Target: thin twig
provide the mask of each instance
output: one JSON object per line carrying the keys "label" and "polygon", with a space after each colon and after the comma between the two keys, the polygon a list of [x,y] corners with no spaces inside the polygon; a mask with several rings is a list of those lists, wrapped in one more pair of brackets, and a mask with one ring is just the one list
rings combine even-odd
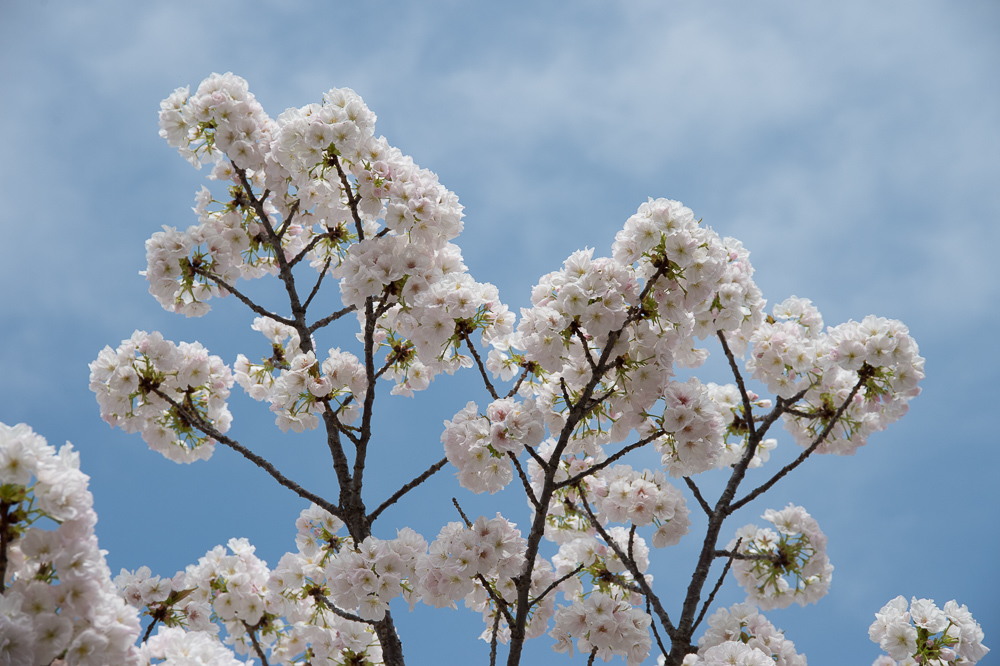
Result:
{"label": "thin twig", "polygon": [[674,631],[674,627],[660,601],[653,591],[633,560],[629,559],[610,535],[599,522],[590,507],[582,490],[579,493],[581,502],[592,524],[605,541],[614,551],[621,561],[628,569],[643,595],[652,601],[653,606],[667,633],[672,636]]}
{"label": "thin twig", "polygon": [[447,457],[440,460],[414,479],[403,486],[395,493],[381,504],[371,513],[367,516],[367,522],[370,524],[386,509],[394,504],[408,492],[421,484],[428,479],[447,464]]}
{"label": "thin twig", "polygon": [[596,372],[597,367],[590,350],[588,342],[580,326],[574,321],[571,325],[571,329],[576,335],[580,339],[586,359],[591,368],[592,372]]}
{"label": "thin twig", "polygon": [[860,377],[858,381],[854,386],[845,400],[838,409],[822,432],[807,449],[792,462],[784,467],[770,479],[738,501],[730,505],[728,512],[731,514],[768,490],[779,480],[801,464],[823,443],[845,412],[859,390],[864,385],[865,379]]}
{"label": "thin twig", "polygon": [[[329,232],[323,232],[325,233],[315,234],[313,236],[305,247],[288,262],[289,268],[293,267],[303,260],[310,250],[311,251],[321,241],[330,236]],[[331,255],[327,257],[327,266],[333,256]]]}
{"label": "thin twig", "polygon": [[332,159],[339,175],[344,192],[347,198],[349,207],[351,211],[359,241],[365,240],[363,225],[358,208],[360,197],[354,194],[347,176],[338,158],[335,154]]}
{"label": "thin twig", "polygon": [[694,495],[699,504],[709,518],[713,513],[711,509],[693,480],[688,477],[684,477],[685,482]]}
{"label": "thin twig", "polygon": [[731,551],[722,549],[716,549],[713,553],[714,557],[725,557],[731,560],[758,561],[763,561],[778,562],[781,558],[780,553],[741,553],[736,550]]}
{"label": "thin twig", "polygon": [[160,390],[155,388],[153,392],[168,402],[189,422],[208,436],[239,453],[269,474],[280,484],[291,490],[301,497],[317,504],[330,513],[346,521],[345,517],[339,508],[320,496],[305,489],[279,472],[269,461],[254,453],[237,441],[225,436],[208,423],[197,413],[192,413]]}
{"label": "thin twig", "polygon": [[323,268],[320,273],[315,284],[305,302],[302,306],[305,311],[309,306],[314,298],[317,294],[329,268],[330,262],[330,257],[328,257],[325,262]]}
{"label": "thin twig", "polygon": [[453,496],[452,500],[453,504],[457,510],[467,527],[471,527],[472,523],[462,509],[459,504],[456,497],[455,499]]}
{"label": "thin twig", "polygon": [[156,625],[159,618],[153,617],[152,621],[148,627],[140,643],[144,643],[150,638],[153,629]]}
{"label": "thin twig", "polygon": [[499,396],[492,383],[487,375],[487,371],[481,358],[478,352],[467,334],[463,333],[460,338],[465,341],[478,367],[486,388],[491,397],[495,400],[500,400]]}
{"label": "thin twig", "polygon": [[651,442],[665,434],[662,430],[625,447],[600,463],[596,464],[584,471],[579,473],[572,477],[555,485],[556,490],[577,484],[581,480],[607,467],[623,457],[628,453]]}
{"label": "thin twig", "polygon": [[6,589],[5,585],[6,581],[6,573],[8,565],[8,550],[11,540],[11,536],[16,536],[11,534],[10,523],[11,516],[7,509],[11,508],[12,504],[5,502],[0,502],[0,594]]}
{"label": "thin twig", "polygon": [[562,393],[566,406],[567,410],[572,410],[576,406],[571,400],[568,391],[567,384],[564,377],[560,377],[560,385]]}
{"label": "thin twig", "polygon": [[255,632],[259,625],[251,626],[245,621],[241,621],[249,636],[256,654],[261,660],[263,666],[269,666],[268,662],[260,645],[257,639]]}
{"label": "thin twig", "polygon": [[651,621],[650,625],[659,648],[662,655],[665,657],[669,654],[664,645],[655,624],[656,619],[653,615],[649,598],[646,598],[646,612],[650,617]]}
{"label": "thin twig", "polygon": [[356,622],[372,625],[374,625],[375,621],[364,619],[356,615],[340,609],[337,607],[324,595],[317,588],[308,594],[321,602],[328,609],[335,614],[345,619]]}
{"label": "thin twig", "polygon": [[525,445],[525,449],[527,450],[529,454],[540,466],[544,471],[549,471],[550,463],[544,459],[535,451],[534,447],[529,446]]}
{"label": "thin twig", "polygon": [[529,373],[527,369],[524,369],[514,385],[505,397],[509,398],[514,396],[517,392],[521,386],[524,380]]}
{"label": "thin twig", "polygon": [[[746,423],[749,434],[747,448],[748,452],[755,448],[757,443],[757,439],[752,410],[752,404],[742,376],[736,363],[734,355],[730,349],[723,330],[718,330],[717,334],[738,386],[742,400],[744,412],[744,422]],[[749,453],[750,457],[754,454]]]}
{"label": "thin twig", "polygon": [[490,645],[490,666],[496,666],[497,648],[497,636],[499,628],[500,616],[500,612],[495,612]]}
{"label": "thin twig", "polygon": [[308,327],[308,332],[312,333],[319,329],[324,327],[337,320],[347,314],[356,310],[356,306],[352,305],[344,308],[332,314],[317,321]]}
{"label": "thin twig", "polygon": [[556,588],[562,583],[575,575],[584,569],[584,565],[580,564],[577,568],[561,577],[552,583],[543,590],[541,594],[538,595],[530,601],[530,605],[532,606],[536,605],[542,601],[546,595]]}
{"label": "thin twig", "polygon": [[530,500],[536,511],[542,511],[542,508],[540,504],[520,463],[517,458],[512,452],[508,451],[507,453],[517,471],[528,498]]}
{"label": "thin twig", "polygon": [[[714,599],[717,593],[721,587],[730,568],[734,557],[730,557],[725,565],[722,573],[720,577],[709,596],[705,602],[699,615],[692,627],[692,632],[696,630]],[[737,552],[742,540],[742,536],[737,541],[733,552]]]}
{"label": "thin twig", "polygon": [[295,326],[295,321],[270,312],[254,302],[235,287],[214,274],[206,271],[201,268],[192,268],[194,272],[211,280],[234,296],[243,303],[255,313],[288,326]]}

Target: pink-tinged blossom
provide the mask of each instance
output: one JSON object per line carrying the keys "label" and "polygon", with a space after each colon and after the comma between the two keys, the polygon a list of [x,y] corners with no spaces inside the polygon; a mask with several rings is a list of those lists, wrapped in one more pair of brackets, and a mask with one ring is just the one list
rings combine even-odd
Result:
{"label": "pink-tinged blossom", "polygon": [[746,557],[733,559],[733,572],[741,586],[747,591],[747,599],[762,609],[784,608],[794,602],[802,606],[815,602],[828,592],[833,570],[826,552],[827,539],[816,522],[803,508],[791,505],[780,511],[768,510],[762,517],[774,524],[777,531],[750,525],[738,530],[735,539],[726,547],[733,550],[739,544],[737,552]]}

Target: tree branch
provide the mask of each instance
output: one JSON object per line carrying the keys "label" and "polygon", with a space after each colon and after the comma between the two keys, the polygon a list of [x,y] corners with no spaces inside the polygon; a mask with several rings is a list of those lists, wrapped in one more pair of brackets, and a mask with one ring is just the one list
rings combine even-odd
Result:
{"label": "tree branch", "polygon": [[527,369],[524,369],[514,385],[505,397],[509,398],[514,396],[517,392],[525,379],[529,373]]}
{"label": "tree branch", "polygon": [[531,502],[536,511],[541,511],[542,509],[531,487],[528,479],[522,467],[517,458],[512,452],[508,451],[507,453],[517,471],[528,498]]}
{"label": "tree branch", "polygon": [[408,492],[421,484],[432,476],[447,464],[447,457],[440,460],[414,479],[403,486],[389,498],[376,508],[373,512],[368,515],[367,520],[369,524],[373,523],[376,518],[385,510],[394,504]]}
{"label": "tree branch", "polygon": [[494,400],[498,400],[499,396],[487,374],[487,371],[479,354],[469,337],[467,333],[463,333],[460,338],[464,340],[472,355],[483,379],[488,392]]}
{"label": "tree branch", "polygon": [[319,588],[314,588],[309,594],[324,605],[330,611],[344,619],[360,623],[371,625],[377,624],[371,620],[366,620],[356,615],[340,609],[330,602],[328,598],[321,592]]}
{"label": "tree branch", "polygon": [[308,308],[314,298],[317,294],[329,268],[330,262],[330,258],[328,257],[325,262],[322,270],[321,270],[316,282],[313,287],[303,306],[304,311]]}
{"label": "tree branch", "polygon": [[768,490],[778,481],[805,461],[825,440],[843,415],[859,390],[864,385],[865,379],[859,377],[858,381],[851,390],[848,396],[835,413],[825,428],[809,447],[792,462],[787,465],[766,482],[729,507],[728,514],[734,512]]}
{"label": "tree branch", "polygon": [[[730,568],[734,558],[730,557],[727,562],[720,577],[709,596],[705,602],[699,615],[693,625],[692,631],[695,631],[704,617],[708,609],[711,605],[717,593],[721,587]],[[737,552],[742,540],[742,536],[736,542],[733,553]]]}
{"label": "tree branch", "polygon": [[694,495],[699,504],[707,516],[711,517],[712,511],[710,507],[700,492],[694,481],[688,477],[684,477],[685,482]]}
{"label": "tree branch", "polygon": [[570,478],[556,484],[554,488],[559,489],[575,485],[583,479],[607,467],[623,457],[628,453],[653,441],[665,434],[663,431],[657,431],[656,433],[625,447],[600,463],[594,465]]}
{"label": "tree branch", "polygon": [[558,587],[558,586],[584,569],[584,565],[580,564],[577,568],[561,577],[545,588],[540,594],[530,601],[530,605],[534,606],[541,602],[549,593]]}
{"label": "tree branch", "polygon": [[621,561],[628,569],[643,595],[651,602],[656,613],[668,634],[673,637],[674,627],[660,601],[650,587],[644,576],[639,571],[633,559],[629,558],[622,550],[599,522],[591,509],[582,488],[578,488],[581,502],[592,524],[605,541],[614,551]]}
{"label": "tree branch", "polygon": [[344,308],[328,316],[316,321],[310,326],[307,329],[310,334],[321,328],[322,328],[337,320],[347,314],[356,310],[356,306],[352,305]]}
{"label": "tree branch", "polygon": [[219,432],[196,413],[192,413],[157,388],[152,391],[173,406],[190,423],[203,433],[235,451],[265,471],[280,484],[291,490],[299,496],[317,504],[330,513],[343,520],[346,518],[339,508],[323,498],[305,489],[279,472],[269,461],[251,451],[243,445]]}
{"label": "tree branch", "polygon": [[295,321],[275,314],[268,311],[254,302],[238,290],[235,286],[231,285],[216,275],[201,268],[191,268],[194,272],[211,280],[224,289],[233,295],[255,313],[288,326],[295,326]]}
{"label": "tree branch", "polygon": [[[725,334],[722,330],[718,330],[717,334],[738,386],[742,400],[744,412],[744,422],[746,423],[749,434],[748,441],[748,451],[756,448],[757,440],[756,430],[752,413],[752,405],[744,381],[736,363],[735,358],[728,345]],[[754,453],[750,453],[751,457]]]}
{"label": "tree branch", "polygon": [[241,621],[251,640],[254,649],[257,655],[261,660],[263,666],[269,666],[268,662],[260,645],[257,639],[255,632],[260,624],[251,627],[247,622],[241,620]]}

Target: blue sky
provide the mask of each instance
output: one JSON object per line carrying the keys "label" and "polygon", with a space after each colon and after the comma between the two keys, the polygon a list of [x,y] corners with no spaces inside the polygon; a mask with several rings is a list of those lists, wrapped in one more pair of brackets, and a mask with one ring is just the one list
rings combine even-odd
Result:
{"label": "blue sky", "polygon": [[[849,458],[815,459],[731,520],[731,531],[790,501],[807,507],[828,535],[835,574],[831,593],[816,606],[767,613],[814,665],[869,663],[879,652],[866,636],[873,613],[896,594],[964,602],[986,630],[988,646],[1000,646],[999,502],[994,491],[1000,459],[996,435],[1000,285],[995,258],[1000,239],[1000,5],[989,2],[715,2],[423,2],[245,1],[149,3],[0,0],[0,125],[5,131],[0,183],[3,259],[0,263],[0,422],[27,422],[55,445],[69,439],[81,450],[100,518],[98,533],[113,571],[147,565],[168,576],[230,537],[247,536],[272,566],[293,545],[294,518],[304,505],[246,462],[220,449],[209,463],[180,467],[149,451],[139,438],[106,428],[87,385],[88,364],[105,344],[115,346],[135,329],[160,330],[171,340],[198,340],[228,361],[265,352],[248,316],[232,298],[217,303],[209,317],[189,320],[165,313],[146,291],[143,242],[163,224],[187,227],[202,178],[157,136],[158,102],[178,86],[195,85],[213,71],[241,74],[270,115],[316,101],[331,87],[354,87],[378,116],[377,130],[458,194],[467,214],[460,243],[473,276],[495,284],[513,310],[528,303],[531,285],[582,246],[607,255],[616,230],[647,196],[680,199],[722,235],[737,236],[751,250],[757,281],[771,304],[793,294],[813,299],[830,325],[872,313],[905,321],[927,359],[924,391],[905,418]],[[417,399],[385,400],[369,502],[374,504],[441,456],[440,425],[470,398],[485,399],[471,375],[442,379]],[[404,610],[397,621],[410,664],[487,663],[480,618],[466,611]],[[234,435],[316,492],[335,494],[319,439],[281,436],[265,409],[233,393]],[[491,516],[497,509],[524,526],[528,510],[514,494],[470,497],[447,472],[379,520],[383,537],[408,524],[432,540],[442,525],[456,518],[449,499],[458,495],[467,512]],[[676,547],[656,554],[653,571],[669,611],[694,564],[697,530]],[[533,642],[532,663],[567,660],[551,653],[547,636]],[[729,379],[713,356],[700,378],[721,383]],[[797,450],[784,437],[772,460],[788,460]],[[732,580],[720,596],[727,605],[743,598]],[[654,465],[655,457],[639,458],[632,466]]]}

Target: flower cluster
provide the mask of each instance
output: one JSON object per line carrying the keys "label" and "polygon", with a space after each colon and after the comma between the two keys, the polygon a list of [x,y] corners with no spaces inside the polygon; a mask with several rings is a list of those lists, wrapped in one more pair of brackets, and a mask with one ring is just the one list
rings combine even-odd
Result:
{"label": "flower cluster", "polygon": [[642,663],[648,655],[651,645],[649,630],[651,619],[649,615],[625,601],[601,592],[594,592],[585,598],[577,598],[570,607],[561,607],[555,614],[556,620],[555,627],[549,634],[557,640],[554,651],[573,654],[572,639],[575,638],[580,652],[586,654],[596,650],[596,655],[607,662],[617,655],[623,656],[630,666]]}
{"label": "flower cluster", "polygon": [[663,394],[664,409],[662,419],[662,429],[669,435],[657,441],[656,445],[661,454],[662,464],[674,478],[693,475],[716,467],[724,447],[725,424],[706,387],[694,377],[685,382],[671,382]]}
{"label": "flower cluster", "polygon": [[[5,664],[47,664],[60,657],[71,664],[99,666],[110,663],[132,665],[139,663],[134,644],[140,629],[137,613],[118,595],[93,530],[97,520],[88,486],[89,478],[79,470],[79,456],[68,443],[57,452],[23,423],[12,427],[0,423],[0,505],[6,550],[0,571],[5,587],[0,605],[0,655]],[[55,529],[45,529],[41,526],[50,521]]]}
{"label": "flower cluster", "polygon": [[923,378],[924,361],[906,327],[898,321],[869,316],[859,323],[853,320],[822,332],[822,317],[809,300],[792,297],[774,308],[772,317],[753,332],[750,341],[754,349],[746,364],[755,378],[767,383],[769,390],[782,397],[803,396],[795,411],[784,418],[786,427],[801,446],[809,447],[834,419],[840,407],[855,390],[851,401],[817,449],[821,453],[851,454],[866,441],[870,433],[883,429],[906,413],[909,400],[919,394],[918,382]]}
{"label": "flower cluster", "polygon": [[430,546],[427,558],[419,565],[420,585],[424,602],[439,607],[453,605],[454,601],[468,597],[475,589],[474,581],[480,576],[493,580],[497,589],[513,592],[512,578],[520,573],[524,563],[523,551],[526,542],[514,525],[498,514],[494,519],[478,518],[469,528],[458,522],[453,522],[444,527]]}
{"label": "flower cluster", "polygon": [[898,596],[887,604],[875,615],[876,619],[869,629],[869,637],[890,655],[876,660],[874,666],[915,666],[919,664],[930,666],[944,666],[948,664],[974,664],[980,661],[990,650],[981,643],[984,637],[982,630],[965,605],[959,606],[955,600],[948,601],[942,610],[936,606],[932,600],[912,598],[909,606],[903,596]]}
{"label": "flower cluster", "polygon": [[[714,404],[716,409],[727,424],[722,451],[716,464],[719,468],[735,466],[745,455],[748,441],[749,430],[743,415],[744,409],[741,395],[737,386],[731,384],[721,385],[710,382],[704,386],[708,397]],[[768,438],[759,442],[749,463],[748,468],[756,468],[768,461],[771,451],[777,447],[777,439]],[[747,392],[752,406],[767,409],[772,406],[772,400],[762,399],[752,391]]]}
{"label": "flower cluster", "polygon": [[508,398],[496,400],[487,407],[485,416],[479,416],[477,405],[471,401],[450,420],[445,422],[445,429],[441,437],[448,460],[458,469],[458,477],[462,486],[476,493],[487,492],[494,493],[512,480],[513,472],[507,456],[516,456],[523,452],[525,446],[537,446],[544,436],[543,416],[531,399],[521,402]]}
{"label": "flower cluster", "polygon": [[[707,666],[719,664],[745,663],[737,659],[760,659],[755,652],[762,653],[769,661],[760,661],[767,666],[806,666],[806,658],[795,651],[794,643],[784,637],[783,633],[775,628],[753,605],[744,603],[734,605],[728,609],[721,608],[708,618],[709,628],[698,642],[699,648],[697,655],[690,655],[684,662],[684,666]],[[735,657],[738,661],[726,661]]]}
{"label": "flower cluster", "polygon": [[389,601],[401,595],[405,595],[413,599],[413,590],[408,581],[414,578],[419,557],[426,553],[427,545],[424,539],[411,530],[401,530],[397,538],[392,540],[383,540],[368,536],[355,548],[346,548],[330,558],[323,571],[323,579],[328,587],[331,599],[342,608],[357,609],[357,613],[363,620],[382,620],[389,607]]}
{"label": "flower cluster", "polygon": [[690,528],[689,510],[680,491],[667,481],[664,473],[645,470],[637,472],[627,465],[616,465],[600,471],[588,485],[598,512],[597,518],[601,522],[629,522],[637,527],[653,523],[656,527],[651,542],[656,549],[677,544]]}
{"label": "flower cluster", "polygon": [[352,423],[357,417],[367,389],[367,376],[363,366],[354,354],[335,348],[329,350],[327,359],[320,365],[313,352],[304,352],[300,347],[300,336],[293,327],[262,317],[254,320],[252,328],[264,334],[272,344],[272,355],[258,363],[252,363],[242,354],[238,355],[234,368],[234,379],[253,399],[269,402],[271,411],[276,414],[276,424],[284,431],[291,429],[297,432],[318,427],[319,415],[332,408],[342,423]]}
{"label": "flower cluster", "polygon": [[103,419],[112,426],[119,426],[126,432],[140,432],[150,448],[177,462],[189,463],[199,459],[208,459],[213,452],[215,440],[200,431],[205,425],[222,434],[230,428],[231,416],[226,403],[233,380],[230,370],[218,356],[211,356],[200,343],[174,343],[166,340],[157,332],[136,331],[115,350],[107,345],[90,365],[90,388],[96,395]]}
{"label": "flower cluster", "polygon": [[826,538],[815,520],[802,508],[791,504],[781,511],[767,510],[762,517],[772,523],[778,531],[749,525],[737,531],[736,538],[727,546],[730,550],[737,548],[732,570],[739,583],[747,591],[748,599],[762,609],[784,608],[794,602],[802,606],[816,601],[828,592],[833,569],[826,554]]}
{"label": "flower cluster", "polygon": [[859,323],[850,321],[828,330],[826,341],[830,366],[819,383],[813,386],[800,404],[809,417],[794,416],[785,420],[786,427],[800,445],[808,446],[830,421],[835,407],[844,401],[854,386],[860,384],[861,388],[828,437],[816,450],[821,453],[851,454],[864,443],[872,432],[883,430],[908,412],[908,402],[920,393],[918,382],[924,378],[924,361],[906,326],[896,320],[868,316]]}
{"label": "flower cluster", "polygon": [[186,631],[179,627],[170,627],[160,626],[157,633],[142,645],[140,654],[143,666],[147,666],[154,663],[161,666],[244,666],[244,662],[237,660],[233,653],[222,645],[211,634],[195,631]]}

